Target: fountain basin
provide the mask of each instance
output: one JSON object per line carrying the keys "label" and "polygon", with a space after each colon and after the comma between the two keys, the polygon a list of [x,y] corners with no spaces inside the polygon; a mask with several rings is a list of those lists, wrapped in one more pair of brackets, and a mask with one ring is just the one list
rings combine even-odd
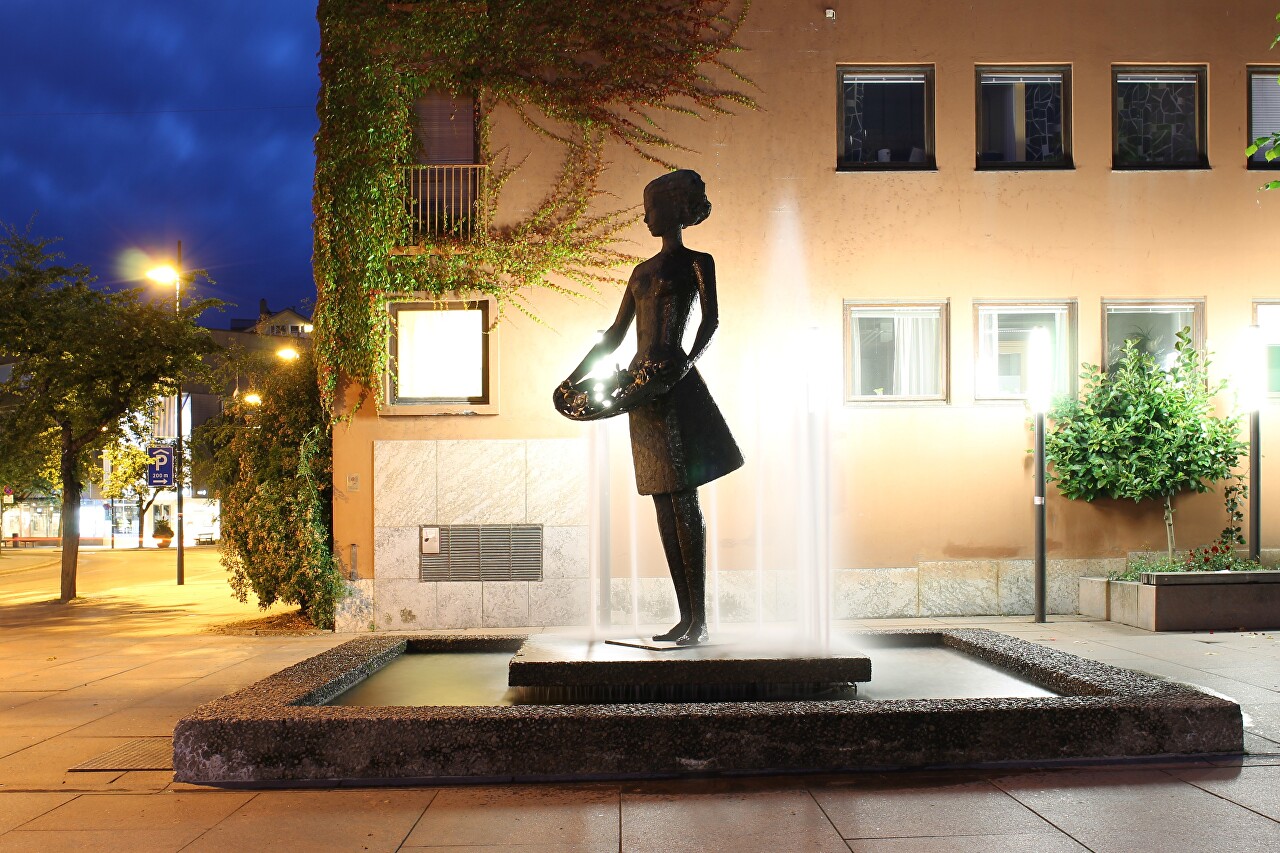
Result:
{"label": "fountain basin", "polygon": [[381,636],[353,640],[201,707],[177,723],[174,740],[175,778],[196,784],[247,785],[358,781],[419,782],[675,776],[692,774],[790,772],[1231,753],[1243,750],[1243,729],[1239,705],[1183,685],[1080,658],[981,628],[853,633],[871,643],[897,637],[956,650],[1060,695],[1031,697],[856,700],[677,702],[537,705],[391,706],[331,705],[327,703],[405,653],[517,652],[525,638],[496,636]]}

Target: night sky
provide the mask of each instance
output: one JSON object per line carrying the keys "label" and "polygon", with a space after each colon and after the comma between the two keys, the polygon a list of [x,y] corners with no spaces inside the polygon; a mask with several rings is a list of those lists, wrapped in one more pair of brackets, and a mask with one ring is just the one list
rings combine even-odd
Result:
{"label": "night sky", "polygon": [[69,261],[87,263],[102,284],[135,285],[148,255],[166,261],[182,239],[185,268],[206,268],[217,284],[200,291],[235,304],[220,315],[205,315],[204,325],[225,328],[231,317],[257,317],[259,298],[267,298],[272,311],[313,302],[311,194],[316,117],[318,28],[313,0],[0,0],[0,221],[23,227],[34,217],[33,235],[64,238],[59,246]]}

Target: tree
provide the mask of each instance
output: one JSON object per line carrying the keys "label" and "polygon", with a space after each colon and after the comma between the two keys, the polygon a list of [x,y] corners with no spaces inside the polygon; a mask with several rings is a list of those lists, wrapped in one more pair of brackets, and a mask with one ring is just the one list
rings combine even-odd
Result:
{"label": "tree", "polygon": [[195,455],[221,504],[221,560],[231,575],[231,586],[242,602],[252,590],[263,609],[278,601],[299,605],[315,625],[328,628],[333,626],[334,608],[343,588],[332,548],[331,429],[322,408],[314,353],[305,350],[290,364],[281,363],[268,353],[230,354],[224,371],[233,372],[260,396],[262,402],[253,406],[240,394],[224,402],[224,413],[203,424],[193,438],[198,447]]}
{"label": "tree", "polygon": [[0,222],[0,355],[13,361],[13,373],[5,388],[7,405],[0,413],[0,456],[40,454],[40,448],[57,459],[62,506],[62,563],[60,601],[67,602],[76,596],[80,501],[89,466],[96,461],[102,448],[119,436],[120,419],[174,388],[179,380],[202,370],[201,357],[215,348],[207,331],[196,326],[194,320],[216,300],[193,300],[176,313],[172,305],[149,304],[139,289],[112,292],[92,287],[93,279],[85,265],[59,265],[61,255],[51,251],[52,240],[36,238]]}
{"label": "tree", "polygon": [[1101,497],[1141,500],[1163,499],[1169,558],[1173,556],[1174,542],[1172,497],[1184,491],[1207,492],[1215,482],[1230,479],[1247,447],[1239,436],[1239,416],[1222,417],[1214,414],[1214,397],[1225,389],[1226,382],[1209,385],[1206,361],[1192,345],[1189,328],[1178,333],[1175,362],[1167,372],[1137,341],[1127,341],[1115,369],[1104,373],[1097,365],[1086,365],[1081,377],[1086,383],[1078,399],[1061,399],[1048,414],[1052,424],[1045,441],[1046,460],[1051,464],[1050,478],[1066,498],[1092,501]]}

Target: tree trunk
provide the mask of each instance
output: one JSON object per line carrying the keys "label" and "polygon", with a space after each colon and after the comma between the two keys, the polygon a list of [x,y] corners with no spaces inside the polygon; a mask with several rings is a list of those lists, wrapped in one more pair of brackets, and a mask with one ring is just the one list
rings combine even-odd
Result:
{"label": "tree trunk", "polygon": [[76,590],[79,540],[79,514],[82,486],[78,477],[78,455],[69,432],[63,429],[60,468],[62,491],[61,535],[62,549],[60,602],[67,603],[76,597]]}
{"label": "tree trunk", "polygon": [[1166,495],[1165,500],[1164,519],[1166,527],[1168,559],[1172,562],[1174,555],[1175,543],[1174,536],[1173,519],[1172,496]]}

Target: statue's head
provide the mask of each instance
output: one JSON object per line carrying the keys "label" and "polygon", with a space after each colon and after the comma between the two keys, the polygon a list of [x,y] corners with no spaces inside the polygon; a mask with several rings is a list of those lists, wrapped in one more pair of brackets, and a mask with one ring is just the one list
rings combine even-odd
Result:
{"label": "statue's head", "polygon": [[677,225],[682,228],[699,224],[707,218],[711,211],[711,205],[706,195],[705,184],[697,172],[682,169],[665,174],[651,181],[644,190],[645,220],[654,236],[659,235],[672,225]]}

